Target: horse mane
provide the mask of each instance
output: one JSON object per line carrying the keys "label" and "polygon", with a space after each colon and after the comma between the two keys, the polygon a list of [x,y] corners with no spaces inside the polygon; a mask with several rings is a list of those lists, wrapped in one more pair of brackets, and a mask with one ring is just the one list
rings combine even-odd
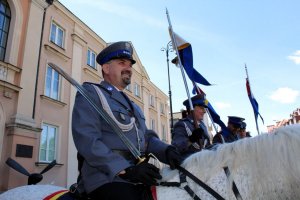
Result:
{"label": "horse mane", "polygon": [[[189,157],[183,162],[182,166],[196,176],[200,178],[203,182],[207,182],[217,174],[224,173],[222,168],[227,166],[231,173],[229,182],[235,181],[241,193],[249,197],[262,197],[266,196],[271,199],[270,196],[277,200],[282,194],[283,190],[286,196],[288,190],[291,196],[300,196],[300,159],[299,155],[300,151],[300,124],[292,125],[277,129],[273,134],[262,134],[255,137],[242,139],[232,143],[220,144],[216,150],[204,150],[194,154]],[[170,179],[174,173],[164,169],[163,174],[164,180]],[[232,188],[228,187],[229,191]]]}

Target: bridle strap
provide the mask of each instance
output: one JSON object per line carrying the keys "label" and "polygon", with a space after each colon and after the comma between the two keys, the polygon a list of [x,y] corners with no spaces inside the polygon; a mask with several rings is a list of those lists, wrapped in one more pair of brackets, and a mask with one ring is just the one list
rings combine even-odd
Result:
{"label": "bridle strap", "polygon": [[194,193],[196,192],[192,191],[192,189],[187,185],[185,186],[184,187],[184,188],[189,195],[195,200],[202,200]]}
{"label": "bridle strap", "polygon": [[[242,197],[234,181],[232,183],[232,190],[237,200],[242,200]],[[228,167],[223,167],[225,173],[227,177],[230,177],[230,171]]]}
{"label": "bridle strap", "polygon": [[160,186],[173,187],[180,187],[181,183],[177,182],[160,182],[159,184]]}
{"label": "bridle strap", "polygon": [[187,176],[195,182],[204,189],[208,192],[218,200],[226,200],[221,196],[214,190],[210,187],[195,176],[189,172],[184,168],[178,165],[175,167],[181,172]]}
{"label": "bridle strap", "polygon": [[[160,182],[159,184],[160,186],[175,187],[179,187],[184,189],[190,196],[192,198],[195,200],[201,200],[196,194],[188,185],[186,178],[186,175],[180,172],[179,174],[180,180],[180,182]],[[183,187],[180,185],[185,184]]]}
{"label": "bridle strap", "polygon": [[186,176],[186,175],[181,172],[180,173],[180,183],[185,183],[187,184],[183,187],[186,191],[191,197],[192,198],[195,200],[201,200],[192,189],[191,189],[187,183]]}

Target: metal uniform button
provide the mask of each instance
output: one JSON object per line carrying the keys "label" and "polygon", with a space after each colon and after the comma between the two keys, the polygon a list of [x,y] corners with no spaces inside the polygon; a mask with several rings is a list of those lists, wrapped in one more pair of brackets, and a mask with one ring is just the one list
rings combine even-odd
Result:
{"label": "metal uniform button", "polygon": [[125,120],[125,115],[122,113],[120,113],[120,117],[124,122]]}

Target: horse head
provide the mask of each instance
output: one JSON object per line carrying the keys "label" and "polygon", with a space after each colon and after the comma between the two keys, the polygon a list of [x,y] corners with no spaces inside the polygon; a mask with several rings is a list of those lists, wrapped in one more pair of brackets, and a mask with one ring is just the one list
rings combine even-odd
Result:
{"label": "horse head", "polygon": [[31,173],[31,174],[22,166],[17,162],[14,160],[10,158],[9,157],[6,161],[6,164],[12,168],[20,173],[25,175],[28,176],[28,185],[34,185],[40,182],[43,178],[43,174],[48,171],[56,165],[56,160],[54,160],[50,163],[39,173]]}

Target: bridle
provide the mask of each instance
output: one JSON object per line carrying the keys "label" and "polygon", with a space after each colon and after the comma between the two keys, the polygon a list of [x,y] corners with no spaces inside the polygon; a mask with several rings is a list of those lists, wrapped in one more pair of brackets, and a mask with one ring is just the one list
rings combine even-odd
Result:
{"label": "bridle", "polygon": [[[209,186],[202,181],[184,168],[180,166],[175,167],[179,170],[179,172],[180,182],[160,182],[160,186],[177,187],[183,188],[194,200],[202,200],[196,194],[189,186],[187,182],[186,177],[188,177],[191,179],[209,193],[218,200],[225,200],[225,199]],[[237,200],[242,200],[242,197],[234,181],[232,181],[232,186],[231,188]],[[227,178],[229,178],[230,174],[230,171],[228,167],[226,166],[227,167],[223,167],[223,169],[225,173]]]}
{"label": "bridle", "polygon": [[160,186],[173,186],[182,188],[195,200],[202,200],[196,194],[189,186],[187,182],[186,177],[188,177],[191,179],[200,186],[213,196],[218,200],[225,200],[225,199],[209,186],[203,182],[198,178],[184,168],[180,166],[175,167],[179,170],[179,172],[180,182],[160,182]]}

